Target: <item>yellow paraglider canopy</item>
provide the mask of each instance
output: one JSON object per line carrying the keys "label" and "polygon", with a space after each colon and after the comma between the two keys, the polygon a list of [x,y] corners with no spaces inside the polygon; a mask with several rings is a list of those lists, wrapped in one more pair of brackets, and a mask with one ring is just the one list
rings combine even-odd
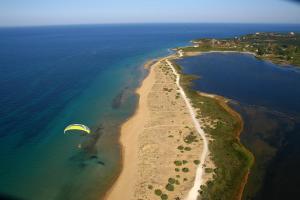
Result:
{"label": "yellow paraglider canopy", "polygon": [[90,130],[87,126],[80,124],[72,124],[68,126],[64,129],[64,133],[66,133],[68,131],[74,130],[83,131],[87,133],[88,134],[90,134],[91,131]]}

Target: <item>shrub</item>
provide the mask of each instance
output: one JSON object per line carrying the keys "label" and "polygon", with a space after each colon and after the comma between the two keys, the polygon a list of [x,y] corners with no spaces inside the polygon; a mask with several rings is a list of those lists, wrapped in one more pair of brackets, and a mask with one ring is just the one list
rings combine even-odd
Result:
{"label": "shrub", "polygon": [[177,179],[175,182],[176,185],[180,185],[180,183]]}
{"label": "shrub", "polygon": [[187,181],[189,179],[185,178],[184,177],[183,181]]}
{"label": "shrub", "polygon": [[181,170],[179,168],[175,168],[175,171],[178,172]]}
{"label": "shrub", "polygon": [[173,178],[169,178],[168,181],[170,184],[174,184],[176,180]]}
{"label": "shrub", "polygon": [[168,183],[165,188],[166,188],[166,190],[170,191],[174,191],[174,186],[172,184]]}
{"label": "shrub", "polygon": [[184,150],[187,151],[191,151],[191,147],[185,147]]}
{"label": "shrub", "polygon": [[148,189],[152,190],[153,188],[153,186],[152,185],[148,185]]}
{"label": "shrub", "polygon": [[195,165],[199,165],[200,164],[200,160],[195,160],[193,161]]}
{"label": "shrub", "polygon": [[176,175],[177,178],[180,178],[180,175]]}
{"label": "shrub", "polygon": [[168,199],[168,195],[166,194],[162,194],[161,197],[162,200],[167,200]]}
{"label": "shrub", "polygon": [[212,173],[213,171],[213,169],[211,168],[205,168],[205,172],[208,173]]}
{"label": "shrub", "polygon": [[189,172],[189,168],[182,168],[182,171],[186,173]]}
{"label": "shrub", "polygon": [[154,192],[157,196],[161,196],[162,195],[162,191],[160,189],[156,189]]}
{"label": "shrub", "polygon": [[180,161],[174,161],[174,164],[177,166],[181,166],[182,164],[182,162]]}
{"label": "shrub", "polygon": [[194,136],[196,135],[190,134],[184,138],[184,142],[188,143],[186,144],[192,144],[190,143],[194,142],[194,140],[198,137]]}
{"label": "shrub", "polygon": [[189,162],[187,160],[183,160],[182,162],[183,164],[187,164]]}
{"label": "shrub", "polygon": [[177,147],[177,149],[182,150],[185,148],[181,145]]}

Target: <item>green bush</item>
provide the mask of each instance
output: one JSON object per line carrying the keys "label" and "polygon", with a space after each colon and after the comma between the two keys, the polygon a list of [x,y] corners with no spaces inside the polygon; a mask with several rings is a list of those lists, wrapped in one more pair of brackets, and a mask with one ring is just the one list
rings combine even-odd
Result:
{"label": "green bush", "polygon": [[184,150],[187,151],[191,151],[191,147],[185,147]]}
{"label": "green bush", "polygon": [[189,162],[187,160],[183,160],[182,162],[183,164],[187,164]]}
{"label": "green bush", "polygon": [[170,184],[174,184],[176,180],[173,178],[169,178],[168,181]]}
{"label": "green bush", "polygon": [[195,160],[193,161],[195,165],[199,165],[200,164],[200,160]]}
{"label": "green bush", "polygon": [[194,135],[190,133],[190,134],[185,137],[184,140],[185,143],[190,144],[194,142],[197,137],[197,136]]}
{"label": "green bush", "polygon": [[178,172],[181,170],[179,168],[175,168],[175,171]]}
{"label": "green bush", "polygon": [[182,150],[185,148],[181,145],[177,147],[177,149]]}
{"label": "green bush", "polygon": [[166,190],[170,191],[174,191],[174,186],[172,184],[168,183],[165,188],[166,188]]}
{"label": "green bush", "polygon": [[182,162],[177,160],[178,161],[174,161],[174,164],[177,166],[181,166],[182,164]]}
{"label": "green bush", "polygon": [[182,168],[182,171],[186,173],[189,172],[189,168]]}
{"label": "green bush", "polygon": [[156,189],[154,192],[157,196],[161,196],[162,195],[162,191],[160,189]]}
{"label": "green bush", "polygon": [[168,199],[168,195],[166,194],[162,194],[161,197],[162,200],[167,200]]}
{"label": "green bush", "polygon": [[211,168],[205,168],[205,172],[208,173],[212,173],[213,171],[213,169]]}

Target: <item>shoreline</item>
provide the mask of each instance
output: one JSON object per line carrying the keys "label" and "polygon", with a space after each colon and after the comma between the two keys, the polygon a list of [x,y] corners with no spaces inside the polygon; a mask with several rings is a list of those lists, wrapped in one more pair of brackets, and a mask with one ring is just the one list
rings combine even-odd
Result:
{"label": "shoreline", "polygon": [[[103,199],[118,199],[114,196],[111,197],[111,196],[114,191],[117,187],[117,184],[121,184],[123,183],[118,183],[119,177],[122,176],[123,176],[125,164],[125,160],[126,156],[125,149],[127,148],[123,141],[125,138],[123,137],[127,137],[121,132],[125,132],[124,130],[128,124],[131,124],[133,120],[137,117],[138,113],[140,113],[140,105],[141,91],[140,91],[143,86],[144,83],[149,79],[150,79],[152,65],[158,60],[153,60],[153,59],[144,63],[144,69],[148,70],[147,73],[147,74],[142,82],[135,91],[136,96],[137,94],[138,102],[134,112],[132,116],[127,119],[121,126],[120,128],[120,132],[119,143],[121,147],[121,161],[122,165],[120,168],[120,172],[119,174],[114,181],[110,188],[104,195]],[[121,198],[123,198],[123,196],[118,196]]]}
{"label": "shoreline", "polygon": [[[134,113],[121,127],[121,132],[119,141],[122,148],[122,163],[121,172],[111,187],[106,193],[104,199],[112,200],[116,199],[133,199],[134,195],[136,195],[137,183],[137,178],[140,174],[137,173],[139,167],[139,152],[138,147],[140,142],[138,137],[140,133],[136,133],[130,136],[130,126],[136,127],[141,129],[147,124],[144,122],[137,125],[137,121],[142,111],[144,116],[150,114],[149,110],[145,109],[147,100],[146,96],[149,94],[150,88],[149,84],[153,86],[154,82],[154,69],[157,64],[168,59],[173,60],[182,58],[187,56],[176,53],[165,57],[147,61],[144,67],[145,69],[149,70],[142,83],[136,90],[139,99],[138,104]],[[182,199],[196,199],[198,195],[198,190],[203,190],[202,186],[205,185],[209,181],[213,181],[212,174],[207,174],[205,170],[202,170],[203,167],[199,166],[192,176],[195,181],[192,185],[188,186],[190,188],[185,188],[185,193],[182,197]],[[206,95],[208,98],[215,99],[222,108],[230,115],[237,120],[241,127],[235,133],[238,140],[243,128],[243,121],[240,115],[227,104],[228,101],[223,97],[211,94],[205,94],[197,91],[201,95]],[[240,187],[235,195],[236,199],[241,199],[247,180],[250,171],[248,171],[243,177],[240,183]],[[208,168],[215,169],[214,163],[211,160],[210,155],[208,159],[204,158],[206,169]],[[200,186],[194,178],[198,175],[199,180],[199,172],[195,172],[200,169],[204,174],[200,174]],[[193,190],[193,194],[190,198],[187,193]],[[197,54],[187,55],[188,56],[200,55],[203,52],[197,52]],[[152,188],[152,185],[148,185],[148,189]],[[202,184],[201,178],[205,178]],[[204,147],[200,147],[203,154],[202,148]],[[178,72],[178,69],[174,70]],[[179,69],[179,74],[181,74]],[[193,106],[194,109],[197,109]]]}
{"label": "shoreline", "polygon": [[[140,163],[146,162],[145,157],[140,155],[143,150],[149,148],[150,144],[140,145],[146,142],[139,138],[143,133],[135,130],[143,130],[143,128],[148,126],[147,121],[150,118],[157,118],[157,116],[149,116],[154,113],[149,106],[149,98],[150,94],[157,84],[165,84],[175,89],[169,89],[167,94],[159,92],[169,98],[172,92],[178,103],[177,108],[174,101],[169,109],[175,109],[171,113],[178,116],[171,117],[171,123],[182,124],[182,129],[185,127],[193,127],[193,121],[191,117],[187,112],[187,108],[179,108],[186,106],[183,100],[177,96],[175,88],[175,74],[171,75],[169,73],[172,69],[165,69],[167,65],[166,59],[170,59],[179,58],[174,54],[162,58],[146,62],[145,68],[150,70],[149,72],[136,92],[139,97],[138,104],[134,114],[122,125],[120,137],[119,141],[122,148],[122,163],[121,172],[111,188],[105,194],[104,199],[114,200],[115,199],[132,199],[140,197],[139,195],[149,196],[145,199],[152,199],[157,190],[164,192],[161,197],[167,196],[175,198],[185,199],[192,188],[194,187],[192,196],[187,199],[196,199],[198,195],[198,185],[194,186],[199,181],[194,181],[199,169],[205,173],[201,165],[197,164],[199,156],[202,151],[202,142],[191,141],[192,145],[198,148],[189,148],[189,155],[181,155],[177,153],[179,149],[175,148],[180,144],[179,140],[190,135],[189,129],[194,129],[188,128],[188,130],[179,130],[180,126],[169,124],[150,127],[146,129],[153,129],[157,127],[166,127],[165,132],[180,131],[175,135],[169,135],[168,138],[177,138],[176,142],[172,141],[162,143],[163,145],[170,146],[165,148],[161,158],[157,158],[159,162],[165,162],[165,164],[161,165],[161,170],[165,170],[165,176],[160,178],[162,180],[152,180],[164,175],[158,175],[159,171],[151,175],[147,174],[147,170],[152,171]],[[187,169],[189,173],[178,172],[176,167],[175,172],[171,169],[177,161],[176,157],[183,157],[184,162],[188,162],[191,164],[186,164],[187,168],[182,168],[183,171]],[[145,190],[146,185],[141,186],[145,181],[138,184],[139,176],[145,176],[145,179],[149,179],[153,183],[157,185],[158,189],[151,191],[153,186],[148,184],[148,190]],[[171,179],[176,180],[176,184],[169,188],[163,182],[173,175]],[[207,175],[203,178],[201,174],[201,184],[206,182],[212,179],[212,175]],[[163,78],[171,80],[164,83],[156,83],[161,80],[154,76],[166,76]],[[166,163],[165,153],[171,150],[169,148],[174,148],[173,153],[168,156],[169,161]],[[145,169],[141,175],[139,172],[140,168]],[[148,141],[155,139],[148,135]],[[161,106],[168,106],[165,101]],[[153,157],[153,154],[150,154],[146,157]],[[159,168],[156,165],[151,168]],[[177,192],[173,193],[174,187]],[[201,136],[200,132],[196,138]],[[151,103],[154,103],[158,100],[155,100]],[[181,123],[180,120],[186,120]],[[207,155],[204,155],[205,161]],[[186,183],[180,184],[181,181]],[[195,163],[193,164],[193,158]],[[189,161],[185,160],[192,159]],[[157,72],[159,70],[162,72]],[[184,177],[179,177],[184,175]]]}

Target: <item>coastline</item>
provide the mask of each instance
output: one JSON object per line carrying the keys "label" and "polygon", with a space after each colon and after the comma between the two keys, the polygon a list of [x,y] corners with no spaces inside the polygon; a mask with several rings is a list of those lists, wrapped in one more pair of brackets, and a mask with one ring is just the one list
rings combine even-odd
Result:
{"label": "coastline", "polygon": [[[126,198],[126,194],[132,193],[133,188],[134,186],[133,179],[129,179],[129,181],[125,178],[119,178],[125,176],[131,177],[129,176],[135,177],[134,170],[130,170],[130,167],[133,167],[137,165],[136,150],[134,147],[137,146],[137,135],[131,135],[127,134],[132,129],[135,124],[140,125],[134,122],[139,117],[137,116],[142,114],[142,109],[144,112],[148,112],[141,107],[145,107],[144,103],[144,96],[142,96],[143,91],[149,90],[149,85],[153,80],[153,73],[151,73],[152,68],[151,67],[155,61],[151,60],[145,63],[144,65],[146,69],[150,69],[147,75],[143,81],[140,87],[135,91],[138,96],[139,100],[138,99],[138,104],[133,115],[126,121],[122,125],[120,129],[121,134],[120,135],[119,141],[122,150],[121,154],[122,164],[119,176],[118,176],[110,189],[105,193],[104,199],[130,199],[128,197]],[[121,186],[128,191],[125,195],[121,190]],[[126,173],[127,171],[132,173],[128,174]],[[131,146],[127,145],[131,143]],[[130,138],[129,136],[134,137]]]}
{"label": "coastline", "polygon": [[[164,195],[173,197],[169,190],[164,192],[164,183],[158,183],[158,189],[155,190],[155,186],[146,181],[150,177],[146,177],[144,181],[138,180],[145,174],[139,171],[141,167],[147,161],[143,160],[144,153],[141,158],[141,150],[152,148],[154,145],[145,144],[141,146],[141,140],[140,138],[143,133],[135,130],[143,130],[143,127],[147,126],[147,120],[145,120],[151,116],[151,109],[149,109],[149,101],[148,97],[151,92],[151,88],[155,85],[155,75],[155,68],[161,68],[161,62],[168,59],[172,60],[184,57],[186,55],[179,54],[175,54],[155,60],[150,61],[145,64],[145,68],[150,70],[148,74],[143,81],[141,86],[136,91],[137,95],[139,95],[139,102],[136,110],[133,116],[130,118],[122,125],[121,130],[120,142],[122,146],[122,163],[123,165],[119,176],[111,188],[106,194],[104,199],[112,200],[116,199],[133,199],[144,197],[141,199],[154,199],[155,196],[150,196],[158,190]],[[206,184],[214,181],[215,173],[207,172],[211,170],[215,171],[216,167],[212,158],[213,154],[204,159],[205,163],[200,164],[206,167],[200,177],[204,179],[199,186],[196,181],[193,183],[198,172],[196,174],[197,169],[204,168],[199,166],[192,169],[189,178],[193,180],[183,185],[185,189],[180,189],[181,199],[196,199],[198,195],[198,191],[207,191]],[[239,127],[234,132],[242,151],[247,152],[247,151],[239,141],[239,136],[243,128],[243,121],[240,115],[231,108],[227,103],[228,102],[225,98],[210,94],[204,94],[199,92],[198,96],[205,96],[218,102],[219,105],[230,115],[234,118]],[[250,169],[244,169],[246,170],[241,179],[238,187],[233,192],[234,199],[241,199]],[[207,133],[206,128],[211,126],[211,122],[202,121],[197,114],[197,120],[201,123],[201,128],[204,128],[206,135]],[[156,171],[152,171],[152,176],[163,176]],[[177,73],[183,75],[183,80],[187,75],[181,73],[181,69],[176,69]],[[187,95],[192,103],[194,108],[199,109],[194,104],[191,96]],[[191,198],[188,194],[190,190],[194,190],[193,194]],[[159,182],[152,177],[149,179],[156,183]],[[198,148],[202,151],[203,145],[202,143]],[[196,54],[187,55],[190,56],[199,55],[201,51]],[[183,84],[184,90],[187,89],[185,84]],[[199,149],[195,156],[199,156]],[[142,169],[146,171],[151,171],[151,169]],[[155,170],[158,167],[152,166]],[[172,171],[169,166],[168,171]],[[166,182],[167,186],[169,185],[167,180]],[[148,140],[154,139],[150,137]],[[179,177],[178,173],[175,177]],[[164,179],[168,179],[166,175]],[[149,154],[150,157],[154,154]]]}
{"label": "coastline", "polygon": [[[175,82],[175,74],[172,74],[171,66],[168,67],[166,60],[177,58],[174,54],[160,59],[155,62],[147,62],[146,68],[150,68],[148,74],[136,92],[139,97],[139,102],[136,111],[133,116],[124,123],[121,128],[120,142],[122,146],[122,158],[123,164],[120,175],[103,199],[135,199],[139,198],[148,199],[154,199],[159,197],[172,199],[176,198],[185,199],[196,199],[199,194],[198,182],[203,184],[212,179],[212,174],[208,174],[203,171],[203,177],[201,173],[200,181],[195,179],[196,171],[202,170],[202,164],[200,165],[199,155],[201,155],[203,147],[203,142],[200,134],[195,134],[192,132],[197,132],[192,119],[184,101],[177,91],[178,89]],[[204,155],[205,165],[213,167],[213,163]],[[160,164],[160,165],[148,163],[152,160]],[[193,192],[188,197],[188,194],[194,186]],[[164,174],[159,172],[164,170]],[[158,190],[161,194],[157,194]]]}

